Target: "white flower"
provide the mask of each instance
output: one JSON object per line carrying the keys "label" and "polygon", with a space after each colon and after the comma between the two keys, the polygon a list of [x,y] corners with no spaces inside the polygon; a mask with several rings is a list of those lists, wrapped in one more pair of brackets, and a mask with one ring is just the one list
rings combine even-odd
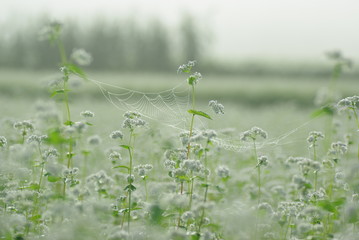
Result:
{"label": "white flower", "polygon": [[75,61],[75,62],[81,66],[87,66],[91,64],[92,60],[93,60],[91,55],[83,49],[74,49],[71,55],[71,59]]}
{"label": "white flower", "polygon": [[209,106],[213,108],[211,109],[217,114],[224,114],[224,106],[221,104],[216,100],[213,100],[209,101]]}

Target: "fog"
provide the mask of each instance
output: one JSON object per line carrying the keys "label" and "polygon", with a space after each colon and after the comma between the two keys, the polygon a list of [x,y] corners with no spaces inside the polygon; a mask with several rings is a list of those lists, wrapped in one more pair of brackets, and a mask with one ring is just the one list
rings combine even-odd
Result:
{"label": "fog", "polygon": [[99,1],[95,0],[89,1],[72,1],[68,0],[58,1],[35,0],[29,1],[12,0],[6,1],[0,0],[0,23],[4,32],[14,30],[18,26],[26,24],[28,20],[42,15],[46,15],[53,19],[78,19],[85,23],[93,20],[98,16],[104,16],[108,19],[116,19],[134,15],[138,22],[146,22],[149,18],[156,17],[163,23],[173,28],[177,26],[180,18],[184,13],[192,15],[205,36],[211,51],[208,55],[216,59],[226,60],[261,59],[284,60],[319,61],[324,58],[323,52],[335,49],[340,50],[353,59],[359,59],[359,33],[356,28],[359,24],[359,2],[355,0],[336,1],[332,0],[309,0],[299,1],[277,0],[268,1],[262,0],[240,1],[231,0],[217,1],[189,1],[157,0],[147,1],[143,0]]}

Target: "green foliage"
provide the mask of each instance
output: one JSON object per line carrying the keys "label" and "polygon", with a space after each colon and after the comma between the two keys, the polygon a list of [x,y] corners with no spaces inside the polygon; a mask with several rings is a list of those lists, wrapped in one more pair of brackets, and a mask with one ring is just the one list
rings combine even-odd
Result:
{"label": "green foliage", "polygon": [[212,119],[208,114],[204,112],[191,109],[187,111],[189,112],[188,113],[199,116],[212,120]]}

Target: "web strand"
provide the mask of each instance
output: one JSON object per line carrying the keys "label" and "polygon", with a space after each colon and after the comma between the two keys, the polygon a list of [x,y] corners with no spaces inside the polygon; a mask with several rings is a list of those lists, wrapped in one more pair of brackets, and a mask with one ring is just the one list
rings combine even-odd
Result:
{"label": "web strand", "polygon": [[[121,87],[92,79],[88,79],[97,86],[106,100],[119,110],[124,112],[129,111],[135,111],[141,113],[146,118],[177,130],[177,131],[186,132],[189,119],[188,109],[191,104],[191,98],[189,89],[182,84],[166,90],[157,92],[143,92]],[[262,141],[257,142],[257,149],[262,149],[268,147],[276,147],[301,142],[305,141],[303,139],[297,140],[292,139],[288,142],[288,138],[302,129],[317,118],[314,118],[289,131],[284,133],[277,137]],[[239,140],[239,133],[232,137],[224,136],[213,138],[212,141],[217,147],[230,151],[237,152],[242,152],[247,151],[253,148],[253,144]],[[197,129],[206,129],[206,125],[199,117],[196,119]]]}

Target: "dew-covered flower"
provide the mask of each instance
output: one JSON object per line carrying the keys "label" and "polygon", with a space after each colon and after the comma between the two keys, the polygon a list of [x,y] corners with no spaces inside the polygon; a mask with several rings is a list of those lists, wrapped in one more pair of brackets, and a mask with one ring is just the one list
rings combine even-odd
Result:
{"label": "dew-covered flower", "polygon": [[62,26],[61,22],[53,21],[41,29],[39,33],[38,38],[41,41],[43,41],[47,40],[51,42],[53,42],[59,38],[61,32]]}
{"label": "dew-covered flower", "polygon": [[80,134],[85,132],[88,126],[87,124],[81,121],[77,122],[76,121],[73,125],[73,126],[78,133]]}
{"label": "dew-covered flower", "polygon": [[307,142],[310,144],[309,147],[312,147],[316,146],[316,142],[320,139],[323,139],[324,138],[324,134],[320,132],[316,131],[312,131],[311,133],[310,131],[308,138],[307,137]]}
{"label": "dew-covered flower", "polygon": [[207,138],[207,141],[212,141],[210,140],[214,138],[217,137],[217,132],[215,130],[207,129],[203,131],[202,134],[203,137]]}
{"label": "dew-covered flower", "polygon": [[224,114],[224,106],[216,100],[211,100],[210,102],[209,100],[209,105],[216,114]]}
{"label": "dew-covered flower", "polygon": [[241,139],[242,141],[246,141],[248,139],[254,140],[255,141],[259,136],[265,139],[267,138],[267,132],[258,127],[252,127],[251,129],[246,131],[242,133]]}
{"label": "dew-covered flower", "polygon": [[112,151],[109,155],[108,157],[109,159],[112,163],[112,164],[116,164],[117,162],[122,160],[122,157],[120,153],[116,151]]}
{"label": "dew-covered flower", "polygon": [[51,148],[47,150],[43,153],[43,159],[48,159],[52,157],[56,158],[57,157],[59,156],[59,151],[58,153],[57,149],[53,148]]}
{"label": "dew-covered flower", "polygon": [[331,144],[331,148],[329,150],[329,154],[336,155],[340,154],[344,154],[346,153],[348,149],[346,144],[342,142],[338,141],[339,142],[335,142]]}
{"label": "dew-covered flower", "polygon": [[124,114],[125,119],[123,122],[122,127],[125,128],[130,128],[128,129],[133,130],[137,127],[141,127],[146,125],[146,121],[141,118],[142,116],[140,113],[131,111],[129,111]]}
{"label": "dew-covered flower", "polygon": [[26,135],[26,133],[34,130],[34,127],[30,120],[25,120],[23,121],[15,122],[13,126],[14,126],[14,128],[20,131]]}
{"label": "dew-covered flower", "polygon": [[101,144],[101,140],[102,141],[100,137],[101,136],[96,135],[92,135],[94,136],[91,136],[87,138],[87,142],[91,145],[97,145]]}
{"label": "dew-covered flower", "polygon": [[188,73],[189,73],[195,65],[196,63],[196,61],[188,61],[188,63],[180,65],[177,71],[179,73],[183,73],[181,72]]}
{"label": "dew-covered flower", "polygon": [[93,59],[92,58],[91,54],[90,54],[83,49],[75,49],[72,51],[71,58],[71,59],[75,61],[78,65],[82,66],[86,66],[90,65]]}
{"label": "dew-covered flower", "polygon": [[195,215],[194,214],[194,213],[190,211],[187,211],[183,213],[181,217],[181,220],[185,222],[191,221],[194,220]]}
{"label": "dew-covered flower", "polygon": [[266,156],[261,156],[257,158],[259,159],[258,160],[257,167],[263,166],[267,166],[268,164],[268,157]]}
{"label": "dew-covered flower", "polygon": [[181,166],[184,170],[185,169],[189,171],[196,172],[200,172],[203,168],[203,167],[202,163],[198,160],[186,159],[188,160],[184,160],[181,164]]}
{"label": "dew-covered flower", "polygon": [[88,110],[84,111],[83,110],[80,114],[81,116],[87,118],[91,118],[95,116],[96,115],[92,112]]}
{"label": "dew-covered flower", "polygon": [[216,173],[220,178],[224,179],[229,177],[230,176],[230,172],[228,168],[229,167],[224,166],[220,166],[216,169]]}
{"label": "dew-covered flower", "polygon": [[352,96],[340,100],[337,104],[338,109],[341,110],[345,110],[349,109],[354,110],[357,108],[357,104],[359,103],[359,96]]}
{"label": "dew-covered flower", "polygon": [[196,85],[201,79],[202,81],[202,77],[201,73],[197,72],[195,72],[195,73],[189,76],[187,80],[188,84],[194,86],[192,85]]}
{"label": "dew-covered flower", "polygon": [[117,131],[113,131],[110,135],[110,138],[113,139],[123,139],[123,133],[119,130],[115,130]]}
{"label": "dew-covered flower", "polygon": [[148,175],[146,174],[153,169],[153,166],[150,164],[141,164],[134,167],[134,172],[138,174],[138,175],[143,178]]}
{"label": "dew-covered flower", "polygon": [[0,136],[0,149],[2,147],[6,147],[7,145],[7,140],[4,136]]}
{"label": "dew-covered flower", "polygon": [[132,175],[128,175],[127,178],[127,182],[130,184],[134,182],[135,180],[135,176],[131,174]]}
{"label": "dew-covered flower", "polygon": [[36,142],[38,144],[42,144],[43,141],[47,139],[47,135],[30,135],[27,140],[27,144],[28,143]]}

